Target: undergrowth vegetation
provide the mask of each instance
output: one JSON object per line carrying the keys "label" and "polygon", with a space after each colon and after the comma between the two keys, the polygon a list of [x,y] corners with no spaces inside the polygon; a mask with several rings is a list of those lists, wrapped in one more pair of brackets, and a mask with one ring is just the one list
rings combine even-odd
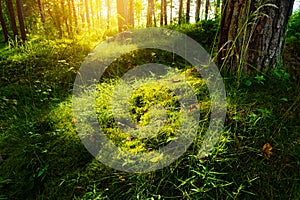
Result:
{"label": "undergrowth vegetation", "polygon": [[[151,124],[151,112],[159,113],[160,108],[168,108],[166,113],[162,113],[162,119],[167,118],[164,122],[160,134],[155,138],[137,139],[123,132],[118,128],[111,112],[109,98],[117,81],[116,77],[141,61],[163,63],[174,68],[184,75],[196,93],[201,114],[197,136],[184,155],[167,167],[153,172],[145,173],[128,173],[115,170],[97,161],[86,149],[82,143],[75,126],[78,119],[72,114],[72,84],[83,60],[97,43],[84,37],[79,39],[49,40],[34,38],[25,45],[18,47],[2,47],[0,55],[1,72],[0,107],[0,199],[297,199],[300,195],[299,175],[300,167],[300,138],[299,117],[300,91],[299,82],[291,78],[282,65],[268,74],[258,74],[252,77],[244,76],[238,77],[223,73],[227,96],[227,115],[224,129],[217,144],[210,154],[203,158],[196,157],[209,122],[210,100],[205,83],[192,67],[180,58],[158,51],[143,50],[125,55],[115,62],[123,66],[127,63],[128,68],[122,70],[112,68],[107,71],[103,80],[97,86],[97,93],[95,107],[99,123],[110,139],[121,148],[136,152],[146,152],[150,149],[165,145],[176,137],[173,130],[177,128],[180,117],[178,99],[167,87],[150,84],[135,90],[130,100],[130,111],[133,121],[142,127]],[[211,32],[203,32],[199,23],[196,29],[192,25],[176,28],[195,38],[207,48],[211,47]],[[150,107],[157,103],[161,106],[155,109],[151,111]],[[209,26],[217,27],[216,22],[207,22]],[[175,78],[170,75],[169,79],[179,84]],[[88,140],[93,140],[93,136],[87,134]],[[203,30],[209,30],[206,26]]]}

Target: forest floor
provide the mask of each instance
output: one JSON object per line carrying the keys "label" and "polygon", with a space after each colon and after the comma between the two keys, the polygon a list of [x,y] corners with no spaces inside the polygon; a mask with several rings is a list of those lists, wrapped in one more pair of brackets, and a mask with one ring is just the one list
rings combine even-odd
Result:
{"label": "forest floor", "polygon": [[[83,60],[97,43],[87,37],[72,39],[47,40],[38,37],[32,39],[25,45],[17,47],[2,46],[0,50],[1,79],[0,84],[0,199],[297,199],[300,195],[300,182],[299,178],[300,164],[300,82],[282,66],[267,74],[258,74],[250,77],[244,75],[239,77],[222,73],[227,95],[227,112],[225,126],[218,142],[210,154],[200,159],[196,156],[202,141],[201,135],[207,128],[210,100],[203,80],[180,59],[175,62],[182,74],[190,74],[189,83],[195,87],[197,97],[201,99],[203,105],[201,112],[203,127],[198,130],[198,135],[184,155],[167,167],[153,172],[145,173],[129,173],[116,170],[102,164],[87,151],[76,132],[75,124],[76,120],[72,113],[72,89],[74,80]],[[128,135],[122,135],[115,127],[109,112],[102,112],[98,117],[109,133],[110,138],[125,148],[144,151],[145,146],[139,140],[127,139]],[[199,33],[199,29],[184,26],[181,30],[196,39],[207,48],[211,45],[207,39],[211,32]],[[135,94],[134,101],[138,98],[152,99],[161,94],[162,88],[147,87]],[[160,52],[145,52],[140,53],[158,63],[167,62],[169,57]],[[116,80],[106,78],[106,82],[98,85],[98,89],[105,94],[109,94]],[[141,118],[150,102],[146,102],[142,105],[133,105],[136,112],[132,117]],[[100,95],[96,102],[96,109],[105,110],[108,96]],[[127,54],[118,62],[131,63],[134,58],[134,54]],[[147,143],[146,147],[160,143],[161,139]],[[175,105],[171,97],[167,97],[166,104]],[[171,128],[177,125],[170,122],[165,128]],[[286,57],[293,58],[293,53],[285,52]],[[137,109],[144,110],[141,114]],[[170,132],[166,139],[172,136]]]}

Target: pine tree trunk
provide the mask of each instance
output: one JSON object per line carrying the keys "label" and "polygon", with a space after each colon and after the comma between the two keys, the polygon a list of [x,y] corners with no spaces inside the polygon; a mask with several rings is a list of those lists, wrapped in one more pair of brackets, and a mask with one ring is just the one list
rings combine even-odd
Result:
{"label": "pine tree trunk", "polygon": [[128,22],[129,26],[132,28],[134,27],[134,2],[133,0],[129,0],[129,14],[128,19],[129,17]]}
{"label": "pine tree trunk", "polygon": [[164,0],[161,0],[161,6],[160,19],[160,26],[163,26],[164,18]]}
{"label": "pine tree trunk", "polygon": [[186,23],[189,23],[190,21],[190,5],[191,1],[189,0],[187,0],[187,2],[186,7],[187,5],[186,10]]}
{"label": "pine tree trunk", "polygon": [[147,27],[151,27],[152,25],[152,20],[153,10],[152,10],[153,8],[154,0],[148,0],[147,13],[147,21],[146,25]]}
{"label": "pine tree trunk", "polygon": [[91,26],[90,17],[89,4],[89,0],[85,0],[85,8],[86,20],[88,27],[88,29],[92,28],[89,26]]}
{"label": "pine tree trunk", "polygon": [[257,71],[265,72],[278,64],[282,52],[286,27],[293,8],[294,0],[273,0],[265,1],[270,4],[259,4],[260,0],[254,0],[244,1],[241,3],[233,0],[229,0],[227,4],[223,4],[224,13],[222,14],[220,34],[219,37],[219,47],[218,62],[220,66],[224,66],[231,70],[240,72],[241,70],[245,73],[251,73]]}
{"label": "pine tree trunk", "polygon": [[18,31],[16,23],[16,19],[14,11],[13,5],[11,0],[6,0],[7,7],[10,21],[12,30],[13,32],[14,37],[17,37],[18,35]]}
{"label": "pine tree trunk", "polygon": [[205,9],[205,20],[209,19],[208,18],[208,15],[210,3],[210,0],[206,0]]}
{"label": "pine tree trunk", "polygon": [[18,17],[18,18],[20,29],[22,41],[25,42],[27,38],[26,39],[26,34],[24,20],[25,22],[24,17],[23,3],[22,0],[16,0],[17,13]]}
{"label": "pine tree trunk", "polygon": [[200,14],[201,4],[201,0],[196,0],[196,6],[195,17],[195,21],[198,22],[200,21]]}
{"label": "pine tree trunk", "polygon": [[117,0],[117,5],[118,21],[118,28],[119,32],[121,32],[127,29],[128,21],[127,4],[128,3],[127,0]]}
{"label": "pine tree trunk", "polygon": [[173,21],[173,12],[172,14],[173,10],[173,0],[170,0],[170,23],[174,22]]}
{"label": "pine tree trunk", "polygon": [[167,25],[168,24],[167,17],[167,0],[163,0],[164,2],[164,9],[163,7],[164,13],[164,17],[163,15],[164,21],[164,25]]}
{"label": "pine tree trunk", "polygon": [[2,0],[0,0],[0,21],[2,29],[4,36],[4,37],[6,44],[9,40],[9,35],[7,27],[3,16],[2,7]]}
{"label": "pine tree trunk", "polygon": [[43,24],[44,26],[45,22],[44,11],[42,5],[41,0],[37,0],[37,2],[39,10],[41,21]]}
{"label": "pine tree trunk", "polygon": [[182,18],[183,4],[183,0],[180,0],[179,3],[179,11],[178,20],[178,24],[181,24],[182,22]]}

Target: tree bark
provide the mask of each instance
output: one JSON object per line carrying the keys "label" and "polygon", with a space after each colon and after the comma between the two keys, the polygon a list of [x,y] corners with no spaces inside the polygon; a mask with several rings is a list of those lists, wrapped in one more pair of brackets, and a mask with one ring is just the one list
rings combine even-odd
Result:
{"label": "tree bark", "polygon": [[128,21],[128,25],[132,28],[134,28],[134,2],[133,0],[129,0],[129,12]]}
{"label": "tree bark", "polygon": [[4,37],[6,44],[9,40],[9,35],[7,27],[3,16],[2,7],[2,0],[0,0],[0,21],[2,29],[4,36]]}
{"label": "tree bark", "polygon": [[18,35],[18,31],[16,23],[16,19],[14,11],[13,5],[11,0],[6,0],[7,7],[10,21],[12,30],[13,32],[14,37],[17,37]]}
{"label": "tree bark", "polygon": [[128,3],[127,0],[117,0],[117,5],[118,21],[118,28],[119,32],[121,32],[127,29],[128,24],[128,20],[127,3]]}
{"label": "tree bark", "polygon": [[39,10],[41,21],[43,24],[44,25],[45,24],[45,20],[44,13],[42,5],[41,0],[37,0],[37,2]]}
{"label": "tree bark", "polygon": [[182,22],[182,18],[183,4],[183,0],[180,0],[179,3],[179,9],[178,22],[179,26]]}
{"label": "tree bark", "polygon": [[172,14],[173,10],[173,0],[170,0],[170,23],[174,22],[173,21],[173,12]]}
{"label": "tree bark", "polygon": [[205,9],[205,20],[209,19],[208,18],[208,15],[210,3],[210,0],[206,0]]}
{"label": "tree bark", "polygon": [[190,6],[191,0],[187,0],[187,2],[186,7],[187,5],[186,10],[186,23],[189,23],[190,21]]}
{"label": "tree bark", "polygon": [[164,13],[164,17],[163,15],[164,21],[164,25],[167,25],[168,24],[167,13],[167,0],[163,0],[164,2],[164,8],[163,6]]}
{"label": "tree bark", "polygon": [[89,6],[89,0],[85,0],[85,10],[86,8],[85,12],[86,16],[86,20],[88,27],[89,30],[91,27],[90,15]]}
{"label": "tree bark", "polygon": [[240,1],[228,0],[228,2],[223,4],[224,8],[223,9],[219,38],[219,44],[218,63],[221,67],[226,66],[227,69],[250,74],[256,71],[264,72],[268,71],[271,67],[275,67],[278,63],[282,52],[286,27],[293,8],[294,0],[271,0],[263,2],[259,0]]}
{"label": "tree bark", "polygon": [[22,0],[16,0],[17,13],[18,17],[18,18],[20,29],[22,41],[25,42],[27,40],[26,35],[25,25],[24,20],[25,22],[24,17],[23,3]]}
{"label": "tree bark", "polygon": [[195,17],[195,21],[198,22],[200,21],[200,14],[201,4],[201,0],[196,0],[196,6]]}
{"label": "tree bark", "polygon": [[147,27],[151,27],[152,25],[153,8],[154,6],[154,0],[148,0],[147,13],[147,21],[146,25]]}

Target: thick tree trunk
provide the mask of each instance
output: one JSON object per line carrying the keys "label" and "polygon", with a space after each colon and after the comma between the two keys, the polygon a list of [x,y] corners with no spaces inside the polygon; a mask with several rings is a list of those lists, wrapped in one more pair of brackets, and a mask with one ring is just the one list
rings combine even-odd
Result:
{"label": "thick tree trunk", "polygon": [[14,37],[17,37],[18,35],[18,30],[17,28],[15,15],[13,5],[11,0],[6,0],[7,7],[10,21],[12,30],[13,32]]}
{"label": "thick tree trunk", "polygon": [[2,7],[2,0],[0,0],[0,21],[2,29],[4,36],[5,42],[8,42],[9,40],[9,35],[7,27],[3,16]]}
{"label": "thick tree trunk", "polygon": [[161,0],[161,7],[160,20],[160,26],[163,26],[164,18],[164,0]]}
{"label": "thick tree trunk", "polygon": [[191,0],[187,0],[187,2],[186,7],[187,5],[186,10],[186,23],[189,23],[190,21],[190,6]]}
{"label": "thick tree trunk", "polygon": [[195,21],[198,22],[200,21],[200,12],[201,4],[201,0],[196,0],[196,6],[195,17]]}
{"label": "thick tree trunk", "polygon": [[224,7],[221,22],[221,26],[219,38],[219,48],[218,61],[219,65],[239,72],[241,69],[245,73],[250,73],[254,71],[260,71],[264,72],[277,65],[279,61],[282,52],[286,27],[293,8],[294,0],[272,0],[266,1],[268,4],[258,0],[240,1],[228,0],[228,2],[223,4]]}
{"label": "thick tree trunk", "polygon": [[178,20],[178,24],[181,24],[182,23],[182,19],[183,5],[183,0],[180,0],[179,3],[179,7]]}
{"label": "thick tree trunk", "polygon": [[24,20],[25,22],[24,17],[23,3],[22,0],[16,0],[17,13],[18,17],[18,18],[20,29],[22,41],[25,42],[27,38],[26,37],[25,25]]}

